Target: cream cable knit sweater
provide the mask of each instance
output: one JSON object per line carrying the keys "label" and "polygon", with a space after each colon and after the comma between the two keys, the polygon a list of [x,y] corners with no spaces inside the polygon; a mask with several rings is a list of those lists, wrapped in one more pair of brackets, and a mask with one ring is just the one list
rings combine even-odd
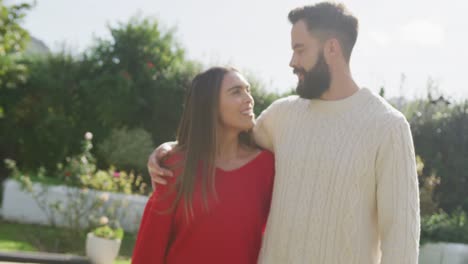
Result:
{"label": "cream cable knit sweater", "polygon": [[258,144],[275,152],[276,172],[272,204],[259,262],[266,264],[300,264],[304,263],[325,264],[417,264],[420,232],[419,205],[419,196],[413,143],[409,125],[404,116],[380,97],[363,88],[350,97],[337,101],[307,100],[292,96],[276,101],[259,116],[254,131],[255,138]]}

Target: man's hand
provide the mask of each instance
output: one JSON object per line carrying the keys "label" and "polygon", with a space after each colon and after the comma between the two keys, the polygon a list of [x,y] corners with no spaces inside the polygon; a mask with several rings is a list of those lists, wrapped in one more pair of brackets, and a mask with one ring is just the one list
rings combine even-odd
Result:
{"label": "man's hand", "polygon": [[148,158],[147,167],[152,180],[152,186],[154,191],[156,183],[165,185],[168,182],[164,178],[169,176],[173,176],[173,174],[170,170],[166,169],[161,166],[161,162],[166,156],[172,152],[175,146],[176,142],[166,142],[161,145],[154,150]]}

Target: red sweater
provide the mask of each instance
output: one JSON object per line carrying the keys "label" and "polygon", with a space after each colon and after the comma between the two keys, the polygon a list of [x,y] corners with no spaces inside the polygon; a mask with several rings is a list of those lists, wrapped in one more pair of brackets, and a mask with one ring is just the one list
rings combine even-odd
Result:
{"label": "red sweater", "polygon": [[168,192],[170,185],[174,183],[173,177],[167,186],[158,185],[156,191],[149,199],[142,219],[132,259],[132,264],[186,264],[190,263],[217,264],[252,264],[257,263],[258,254],[261,246],[262,236],[269,211],[273,184],[274,170],[274,158],[272,152],[262,151],[258,156],[242,167],[231,171],[216,169],[216,189],[218,200],[209,195],[209,210],[204,209],[199,180],[195,188],[193,202],[193,208],[194,216],[187,222],[184,212],[184,203],[180,201],[176,209],[171,212],[161,213],[170,207],[175,198],[175,192]]}

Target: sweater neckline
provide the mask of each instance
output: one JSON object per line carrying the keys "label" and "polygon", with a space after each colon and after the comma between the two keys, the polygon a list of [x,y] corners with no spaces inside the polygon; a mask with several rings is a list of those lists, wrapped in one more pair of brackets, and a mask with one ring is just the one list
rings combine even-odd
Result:
{"label": "sweater neckline", "polygon": [[312,109],[323,112],[338,112],[345,111],[359,105],[363,104],[372,92],[367,88],[361,88],[350,96],[342,99],[337,100],[309,99],[309,107]]}
{"label": "sweater neckline", "polygon": [[234,173],[239,171],[250,166],[255,163],[255,161],[259,160],[260,158],[260,157],[264,156],[267,152],[266,150],[261,150],[256,156],[241,166],[240,167],[229,170],[225,170],[219,167],[216,167],[216,170],[225,174],[228,173]]}

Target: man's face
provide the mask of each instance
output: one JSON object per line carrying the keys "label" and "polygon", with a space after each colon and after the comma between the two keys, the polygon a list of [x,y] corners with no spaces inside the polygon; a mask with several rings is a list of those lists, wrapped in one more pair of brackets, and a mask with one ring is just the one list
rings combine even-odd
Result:
{"label": "man's face", "polygon": [[319,39],[315,37],[309,32],[306,24],[301,20],[293,25],[291,33],[291,42],[293,53],[290,63],[290,66],[294,69],[294,73],[298,76],[298,84],[296,90],[299,96],[307,99],[318,98],[329,88],[331,80],[330,71],[323,54],[323,44],[321,44]]}

